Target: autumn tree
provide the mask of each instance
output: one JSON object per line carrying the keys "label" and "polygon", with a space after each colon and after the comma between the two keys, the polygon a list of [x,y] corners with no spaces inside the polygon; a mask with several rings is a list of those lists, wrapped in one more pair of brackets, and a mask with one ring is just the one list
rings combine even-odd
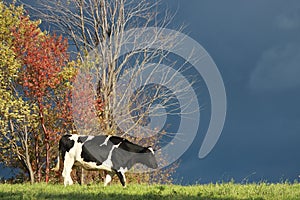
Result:
{"label": "autumn tree", "polygon": [[[22,18],[21,21],[20,26],[13,30],[15,52],[22,65],[20,82],[22,85],[26,96],[38,106],[39,121],[40,127],[43,134],[35,134],[35,151],[36,167],[38,170],[38,180],[41,181],[41,175],[42,161],[39,154],[42,150],[39,148],[44,145],[45,159],[45,179],[48,183],[50,168],[51,148],[57,141],[57,122],[50,119],[58,120],[57,116],[51,117],[52,111],[58,107],[61,108],[59,103],[63,101],[68,101],[68,98],[60,99],[57,101],[58,96],[56,92],[59,85],[64,84],[64,81],[72,76],[73,72],[72,66],[68,63],[69,59],[67,52],[67,41],[62,39],[62,36],[59,37],[46,35],[34,24],[32,24],[28,18]],[[58,109],[56,114],[61,113]]]}
{"label": "autumn tree", "polygon": [[[1,13],[0,11],[1,30],[0,34],[1,40],[1,56],[0,60],[1,72],[1,94],[3,97],[0,102],[1,112],[1,151],[7,156],[2,158],[4,163],[8,165],[12,157],[16,157],[24,166],[30,176],[31,183],[35,180],[40,181],[44,175],[46,183],[49,181],[50,165],[50,159],[58,154],[53,149],[59,138],[59,134],[65,132],[72,124],[70,105],[70,93],[71,85],[70,83],[76,72],[73,62],[69,62],[69,56],[67,52],[68,45],[66,40],[61,37],[51,36],[46,33],[41,31],[39,27],[40,21],[31,21],[24,11],[22,7],[17,7],[12,4],[6,7],[1,1]],[[14,166],[20,168],[17,162]]]}
{"label": "autumn tree", "polygon": [[28,175],[32,184],[34,181],[34,172],[32,166],[32,161],[31,152],[32,154],[31,143],[33,142],[32,133],[37,127],[37,114],[36,116],[37,107],[24,100],[19,92],[18,84],[19,72],[22,66],[20,61],[16,59],[17,55],[13,50],[13,38],[11,33],[11,29],[20,25],[20,19],[23,15],[23,9],[20,7],[15,7],[14,5],[6,6],[0,1],[0,37],[1,41],[0,46],[0,122],[0,139],[1,147],[0,145],[1,154],[0,161],[9,167],[13,167],[23,169]]}

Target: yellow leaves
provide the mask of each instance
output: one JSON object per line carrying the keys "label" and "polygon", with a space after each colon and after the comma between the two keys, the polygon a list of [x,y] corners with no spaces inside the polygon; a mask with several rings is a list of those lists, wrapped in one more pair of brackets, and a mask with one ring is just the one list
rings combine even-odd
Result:
{"label": "yellow leaves", "polygon": [[5,6],[3,2],[1,0],[0,5],[0,40],[3,41],[9,45],[11,44],[12,40],[11,33],[11,29],[17,27],[18,27],[20,19],[20,18],[24,13],[23,7],[21,6],[15,6],[14,4],[8,5],[10,6]]}
{"label": "yellow leaves", "polygon": [[22,7],[17,7],[12,4],[9,6],[5,6],[1,0],[0,5],[0,87],[3,89],[7,89],[14,79],[18,76],[17,73],[21,66],[20,62],[16,58],[16,56],[13,50],[12,45],[13,38],[11,32],[12,28],[14,28],[18,26],[20,19],[24,12]]}
{"label": "yellow leaves", "polygon": [[46,36],[47,32],[45,32],[47,31],[43,32],[39,29],[37,30],[41,33],[38,34],[38,37],[42,37]]}
{"label": "yellow leaves", "polygon": [[17,60],[15,54],[11,48],[6,45],[5,45],[2,43],[0,43],[0,82],[5,81],[4,79],[9,80],[7,79],[11,79],[17,77],[17,73],[19,69],[21,66],[20,62]]}
{"label": "yellow leaves", "polygon": [[66,66],[62,72],[63,75],[64,73],[64,77],[67,79],[70,79],[74,77],[76,75],[77,71],[76,67],[75,69],[75,65],[76,65],[74,61],[70,62],[69,61],[67,68]]}
{"label": "yellow leaves", "polygon": [[[42,37],[46,34],[37,27],[41,24],[41,20],[33,21],[29,20],[29,16],[30,15],[24,15],[25,12],[23,6],[16,6],[13,4],[8,5],[10,6],[6,6],[1,0],[0,2],[0,41],[11,47],[11,46],[13,39],[11,31],[16,28],[20,28],[21,18],[26,19],[28,19],[29,24],[34,26],[35,27],[39,37]],[[22,32],[22,30],[19,31]]]}
{"label": "yellow leaves", "polygon": [[[32,122],[31,126],[35,126],[35,122],[37,118],[37,110],[34,104],[32,105],[25,101],[20,97],[18,95],[15,90],[15,84],[17,81],[18,75],[21,65],[20,61],[16,57],[15,53],[14,53],[12,44],[14,38],[11,32],[13,28],[19,27],[21,18],[24,17],[24,10],[22,6],[16,6],[13,4],[7,6],[0,0],[0,97],[0,133],[4,133],[9,131],[9,120],[12,120],[16,123]],[[33,22],[31,23],[37,25],[41,23],[40,21]],[[41,35],[43,34],[38,28]]]}
{"label": "yellow leaves", "polygon": [[[0,88],[0,94],[3,98],[0,98],[0,109],[1,119],[0,121],[3,123],[8,123],[9,120],[12,119],[17,123],[22,123],[25,121],[34,121],[37,117],[37,109],[35,104],[31,105],[20,97],[16,97],[16,95],[13,91],[9,90],[4,90]],[[3,127],[0,127],[0,132],[3,131]]]}
{"label": "yellow leaves", "polygon": [[69,61],[71,62],[68,62],[67,66],[65,66],[59,74],[60,78],[63,80],[64,84],[65,87],[70,88],[71,86],[71,82],[72,78],[73,80],[76,75],[78,71],[76,67],[77,66],[79,61],[77,62],[73,61]]}

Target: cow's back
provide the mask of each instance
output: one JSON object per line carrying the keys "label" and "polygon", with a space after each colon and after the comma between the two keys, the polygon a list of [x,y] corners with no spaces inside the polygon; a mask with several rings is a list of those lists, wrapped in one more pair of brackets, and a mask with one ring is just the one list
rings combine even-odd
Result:
{"label": "cow's back", "polygon": [[98,164],[96,165],[101,165],[108,157],[109,153],[113,146],[111,142],[107,141],[106,142],[107,136],[103,135],[98,135],[100,136],[93,136],[93,138],[89,140],[87,137],[87,139],[83,141],[81,156],[85,162],[94,162]]}

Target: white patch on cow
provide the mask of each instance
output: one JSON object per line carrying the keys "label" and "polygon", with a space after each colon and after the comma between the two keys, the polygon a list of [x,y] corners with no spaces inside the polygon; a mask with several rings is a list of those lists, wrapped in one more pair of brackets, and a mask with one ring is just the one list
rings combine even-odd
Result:
{"label": "white patch on cow", "polygon": [[105,178],[104,185],[105,186],[109,185],[107,184],[110,183],[112,179],[112,175],[111,174],[107,174]]}
{"label": "white patch on cow", "polygon": [[64,168],[62,174],[62,175],[64,178],[64,184],[65,186],[70,185],[74,184],[73,183],[72,179],[70,173],[71,175],[72,168],[75,160],[76,146],[76,142],[75,142],[73,147],[71,148],[69,152],[66,152],[64,162]]}
{"label": "white patch on cow", "polygon": [[107,135],[107,137],[103,143],[99,145],[101,146],[100,147],[104,145],[108,146],[107,145],[107,144],[111,136],[110,134],[108,137]]}
{"label": "white patch on cow", "polygon": [[129,168],[125,167],[126,168],[120,167],[121,168],[117,171],[120,172],[124,175],[128,170],[128,169]]}
{"label": "white patch on cow", "polygon": [[154,155],[154,151],[153,148],[149,147],[148,149],[150,150],[153,155]]}
{"label": "white patch on cow", "polygon": [[85,142],[86,142],[93,139],[95,137],[93,136],[88,136],[88,137]]}
{"label": "white patch on cow", "polygon": [[69,136],[69,139],[75,141],[74,146],[75,148],[75,144],[76,144],[79,137],[77,134],[72,134],[70,138]]}
{"label": "white patch on cow", "polygon": [[112,148],[109,153],[108,157],[102,164],[102,165],[112,168],[113,164],[112,161],[111,157],[112,159],[112,153],[115,148],[118,148],[121,143],[117,144],[119,145],[113,145]]}
{"label": "white patch on cow", "polygon": [[108,171],[112,171],[112,168],[102,164],[100,165],[98,165],[94,162],[81,162],[81,164],[80,164],[84,169],[89,170],[97,169],[101,170],[100,169]]}

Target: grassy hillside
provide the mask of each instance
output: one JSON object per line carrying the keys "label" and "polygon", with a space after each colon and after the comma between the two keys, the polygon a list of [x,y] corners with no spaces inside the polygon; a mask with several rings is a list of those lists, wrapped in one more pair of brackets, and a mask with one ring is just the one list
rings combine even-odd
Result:
{"label": "grassy hillside", "polygon": [[225,183],[223,184],[212,184],[192,186],[164,185],[130,185],[124,189],[119,185],[112,185],[105,188],[99,185],[84,186],[76,185],[65,187],[62,185],[56,185],[36,184],[32,185],[26,184],[18,184],[14,185],[6,184],[0,184],[0,199],[61,199],[80,200],[91,199],[120,200],[118,199],[131,200],[164,199],[164,200],[171,199],[185,200],[211,199],[215,200],[224,199],[281,199],[300,199],[300,184],[268,184],[264,183],[258,184],[250,184],[244,185],[229,183]]}

